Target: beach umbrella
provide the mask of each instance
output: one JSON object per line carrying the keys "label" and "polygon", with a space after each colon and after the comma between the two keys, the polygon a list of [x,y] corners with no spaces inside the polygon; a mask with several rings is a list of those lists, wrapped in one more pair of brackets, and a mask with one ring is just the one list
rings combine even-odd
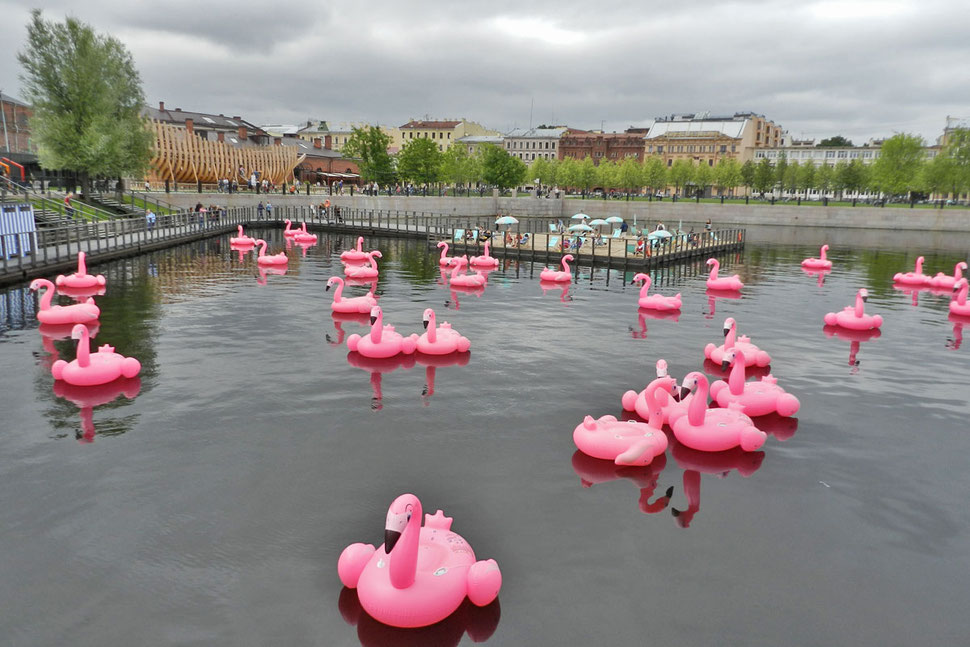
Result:
{"label": "beach umbrella", "polygon": [[586,214],[582,213],[578,213],[572,216],[571,215],[571,219],[575,219],[588,220],[590,217]]}
{"label": "beach umbrella", "polygon": [[591,226],[598,227],[605,225],[609,225],[609,222],[604,219],[598,218],[587,222],[587,224]]}
{"label": "beach umbrella", "polygon": [[568,229],[570,231],[585,231],[583,232],[593,231],[592,227],[584,223],[581,223],[570,226]]}
{"label": "beach umbrella", "polygon": [[661,239],[670,238],[674,235],[666,230],[659,230],[648,233],[647,238],[652,240],[655,239]]}
{"label": "beach umbrella", "polygon": [[624,221],[622,217],[616,216],[611,216],[604,219],[608,223],[614,223],[618,224],[623,222]]}
{"label": "beach umbrella", "polygon": [[515,218],[511,216],[502,216],[495,221],[495,224],[500,225],[505,225],[518,224],[519,221]]}

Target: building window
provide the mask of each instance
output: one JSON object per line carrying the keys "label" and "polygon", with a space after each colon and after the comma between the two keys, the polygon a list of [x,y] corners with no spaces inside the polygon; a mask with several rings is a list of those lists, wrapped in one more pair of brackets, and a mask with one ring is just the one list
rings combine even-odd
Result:
{"label": "building window", "polygon": [[847,157],[847,151],[841,150],[839,151],[838,152],[838,158],[843,159]]}
{"label": "building window", "polygon": [[506,142],[506,148],[509,149],[511,148],[511,144],[510,142]]}
{"label": "building window", "polygon": [[835,151],[825,151],[825,158],[827,159],[831,159],[835,157]]}
{"label": "building window", "polygon": [[554,141],[552,144],[552,148],[554,151],[556,147],[556,143]]}
{"label": "building window", "polygon": [[763,158],[766,156],[765,155],[764,151],[758,151],[755,153],[755,157],[758,158]]}
{"label": "building window", "polygon": [[665,148],[661,145],[658,145],[657,147],[657,151],[656,151],[658,154],[663,153],[663,148]]}
{"label": "building window", "polygon": [[443,150],[443,146],[440,144],[438,145],[439,151],[442,151]]}
{"label": "building window", "polygon": [[872,152],[870,151],[867,151],[863,152],[863,158],[864,158],[868,159],[872,157]]}
{"label": "building window", "polygon": [[854,159],[859,157],[859,153],[856,151],[851,151],[850,154],[850,158],[852,158]]}
{"label": "building window", "polygon": [[731,145],[731,152],[734,153],[736,152],[736,145]]}
{"label": "building window", "polygon": [[672,165],[672,159],[668,159],[667,163],[668,167],[671,167]]}
{"label": "building window", "polygon": [[709,159],[708,161],[708,165],[711,166],[713,166],[713,159]]}
{"label": "building window", "polygon": [[449,131],[447,134],[447,139],[451,140],[450,139],[450,137],[451,133]]}

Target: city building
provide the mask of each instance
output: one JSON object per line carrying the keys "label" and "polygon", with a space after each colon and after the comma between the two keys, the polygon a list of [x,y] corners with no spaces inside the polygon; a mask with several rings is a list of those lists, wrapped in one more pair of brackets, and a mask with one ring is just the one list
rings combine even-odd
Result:
{"label": "city building", "polygon": [[699,164],[704,163],[714,167],[720,159],[730,157],[742,162],[753,159],[755,149],[781,146],[782,128],[757,113],[743,112],[729,116],[712,116],[706,113],[672,115],[656,119],[645,136],[646,156],[660,156],[669,167],[678,159],[687,159]]}
{"label": "city building", "polygon": [[298,181],[322,185],[333,184],[341,181],[345,184],[360,185],[359,168],[356,161],[345,157],[339,152],[330,148],[329,134],[326,138],[317,137],[311,141],[307,141],[299,137],[287,137],[283,139],[283,146],[295,147],[302,159],[295,171]]}
{"label": "city building", "polygon": [[30,106],[7,95],[0,94],[0,143],[0,152],[7,154],[25,154],[36,155],[36,146],[31,140],[29,121],[32,111]]}
{"label": "city building", "polygon": [[956,130],[966,130],[970,129],[970,118],[966,117],[954,117],[948,116],[947,115],[943,134],[937,140],[937,144],[941,147],[947,145],[949,142],[951,134]]}
{"label": "city building", "polygon": [[570,129],[560,137],[558,159],[572,158],[582,160],[589,156],[597,166],[603,158],[620,164],[625,158],[636,158],[639,163],[644,161],[644,129],[629,129],[622,133],[605,133]]}
{"label": "city building", "polygon": [[571,129],[563,126],[558,127],[546,128],[515,129],[504,135],[504,147],[509,154],[528,163],[537,159],[558,159],[560,139]]}
{"label": "city building", "polygon": [[499,136],[498,131],[492,131],[477,123],[468,121],[464,119],[456,120],[412,120],[395,130],[394,136],[399,138],[392,141],[392,145],[400,149],[409,141],[420,138],[432,139],[438,146],[439,151],[447,150],[451,145],[459,139],[470,135],[486,135]]}
{"label": "city building", "polygon": [[766,159],[773,165],[783,158],[790,162],[798,162],[802,164],[811,163],[818,167],[826,163],[833,166],[841,161],[850,162],[857,159],[867,165],[871,164],[879,157],[882,140],[873,139],[862,146],[824,147],[782,146],[772,147],[755,150],[753,161],[758,162],[762,159]]}
{"label": "city building", "polygon": [[475,155],[482,144],[491,144],[499,147],[503,147],[504,137],[495,135],[470,135],[457,139],[455,144],[465,146],[469,155]]}

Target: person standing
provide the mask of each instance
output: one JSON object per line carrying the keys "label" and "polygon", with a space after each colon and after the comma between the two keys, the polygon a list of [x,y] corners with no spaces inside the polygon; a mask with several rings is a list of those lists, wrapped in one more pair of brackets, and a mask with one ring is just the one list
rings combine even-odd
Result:
{"label": "person standing", "polygon": [[71,204],[71,201],[74,196],[74,193],[69,193],[64,197],[65,213],[68,219],[73,219],[74,214],[74,210]]}
{"label": "person standing", "polygon": [[152,210],[148,208],[145,215],[146,221],[147,229],[150,233],[153,229],[156,221],[156,216]]}
{"label": "person standing", "polygon": [[261,219],[263,218],[264,210],[264,206],[261,200],[258,204],[257,208],[258,218]]}
{"label": "person standing", "polygon": [[272,217],[272,212],[273,208],[271,203],[267,202],[265,207],[267,219],[271,219]]}

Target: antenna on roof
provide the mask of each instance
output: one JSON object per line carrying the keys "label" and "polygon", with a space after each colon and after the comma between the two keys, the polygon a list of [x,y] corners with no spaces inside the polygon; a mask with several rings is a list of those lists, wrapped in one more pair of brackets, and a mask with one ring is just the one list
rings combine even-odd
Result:
{"label": "antenna on roof", "polygon": [[530,98],[530,116],[529,127],[531,131],[533,124],[533,116],[534,100],[534,96]]}

